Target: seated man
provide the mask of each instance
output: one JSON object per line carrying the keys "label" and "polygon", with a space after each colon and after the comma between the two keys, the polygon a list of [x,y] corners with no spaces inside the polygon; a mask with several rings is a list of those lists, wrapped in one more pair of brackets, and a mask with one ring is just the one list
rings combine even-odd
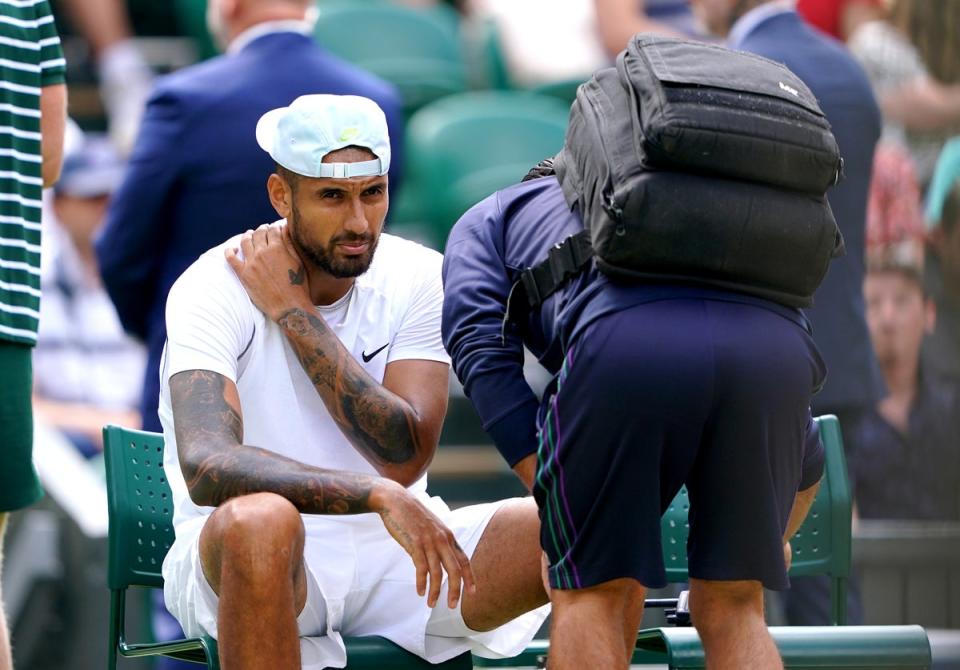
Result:
{"label": "seated man", "polygon": [[309,95],[261,117],[256,139],[279,165],[266,184],[272,204],[285,220],[258,228],[207,252],[183,274],[171,291],[167,307],[168,342],[162,364],[160,413],[167,445],[164,466],[172,487],[176,538],[163,566],[166,603],[188,635],[211,634],[219,639],[222,668],[298,668],[344,667],[343,636],[379,635],[434,663],[468,651],[489,656],[517,654],[544,620],[547,598],[541,578],[537,511],[532,499],[505,501],[450,511],[440,499],[427,496],[425,471],[435,452],[448,397],[448,361],[440,340],[441,303],[440,254],[381,232],[388,205],[387,185],[390,151],[385,117],[373,101],[353,96]]}

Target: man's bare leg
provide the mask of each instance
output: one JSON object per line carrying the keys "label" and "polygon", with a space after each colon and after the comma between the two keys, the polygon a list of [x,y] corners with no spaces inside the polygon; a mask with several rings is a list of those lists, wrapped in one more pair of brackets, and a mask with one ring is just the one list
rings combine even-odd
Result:
{"label": "man's bare leg", "polygon": [[[5,614],[3,609],[2,590],[0,588],[0,670],[12,670],[12,657],[9,638],[9,634]],[[3,541],[8,514],[4,512],[0,512],[0,576],[2,576],[3,552]]]}
{"label": "man's bare leg", "polygon": [[634,579],[621,578],[588,588],[567,590],[553,589],[552,594],[553,607],[548,666],[551,670],[580,670],[584,668],[601,668],[613,670],[624,670],[629,667],[642,614],[646,589]]}
{"label": "man's bare leg", "polygon": [[783,666],[779,653],[769,632],[764,618],[762,586],[759,581],[713,581],[690,579],[690,601],[691,617],[703,643],[708,670],[738,670],[744,668],[760,670],[782,670]]}
{"label": "man's bare leg", "polygon": [[218,630],[219,653],[223,670],[244,670],[264,667],[265,659],[270,659],[269,666],[281,670],[300,670],[299,634],[296,619],[306,601],[306,577],[303,563],[304,529],[298,510],[284,498],[270,493],[258,493],[231,499],[217,508],[206,522],[200,536],[199,551],[205,576],[219,597]]}
{"label": "man's bare leg", "polygon": [[466,625],[477,632],[491,630],[522,614],[549,602],[541,577],[541,550],[539,540],[539,517],[536,504],[532,498],[507,503],[497,511],[487,526],[471,558],[471,564],[477,587],[476,593],[464,593],[462,612]]}

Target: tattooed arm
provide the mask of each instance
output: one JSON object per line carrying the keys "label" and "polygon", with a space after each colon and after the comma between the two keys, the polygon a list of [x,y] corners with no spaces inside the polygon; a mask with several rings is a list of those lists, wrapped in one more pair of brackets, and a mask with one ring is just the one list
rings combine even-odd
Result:
{"label": "tattooed arm", "polygon": [[289,340],[302,366],[334,419],[353,445],[381,474],[409,486],[421,476],[432,459],[438,441],[441,422],[446,409],[448,370],[447,364],[430,361],[398,361],[388,364],[383,385],[372,378],[346,349],[321,317],[300,307],[293,307],[282,313],[277,321]]}
{"label": "tattooed arm", "polygon": [[457,543],[451,531],[402,486],[386,478],[313,467],[268,450],[242,444],[243,426],[238,392],[234,383],[218,373],[201,370],[189,370],[173,375],[169,383],[179,461],[191,498],[198,505],[215,506],[231,498],[258,492],[271,492],[286,498],[303,513],[322,514],[341,514],[378,513],[391,536],[409,553],[416,567],[418,593],[425,596],[429,584],[428,604],[432,607],[438,599],[444,570],[451,585],[448,603],[453,608],[459,598],[461,579],[465,588],[473,589],[473,578],[468,559]]}
{"label": "tattooed arm", "polygon": [[375,502],[390,488],[389,483],[367,475],[329,470],[312,467],[270,451],[242,444],[243,429],[238,393],[234,383],[218,373],[202,370],[190,370],[173,375],[169,382],[179,460],[191,498],[198,505],[215,506],[230,498],[256,492],[268,491],[279,494],[293,503],[301,512],[319,514],[352,514],[376,511],[371,505],[371,494]]}
{"label": "tattooed arm", "polygon": [[446,363],[418,360],[402,360],[388,364],[382,385],[371,377],[316,312],[304,281],[305,270],[290,241],[286,227],[265,226],[242,237],[243,260],[229,250],[226,257],[256,305],[282,328],[304,369],[334,420],[357,451],[382,475],[407,486],[418,480],[429,464],[435,452],[446,408],[448,387],[448,367]]}

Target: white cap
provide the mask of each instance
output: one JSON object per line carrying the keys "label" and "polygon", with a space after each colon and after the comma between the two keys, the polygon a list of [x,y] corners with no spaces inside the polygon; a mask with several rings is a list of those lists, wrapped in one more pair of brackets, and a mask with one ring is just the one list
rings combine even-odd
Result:
{"label": "white cap", "polygon": [[[384,112],[371,100],[360,96],[317,94],[298,97],[287,107],[271,110],[262,116],[256,127],[256,141],[277,163],[295,173],[309,177],[344,178],[388,174],[391,156],[388,129]],[[374,160],[352,163],[322,163],[327,154],[348,146],[360,146],[368,149],[378,157]]]}

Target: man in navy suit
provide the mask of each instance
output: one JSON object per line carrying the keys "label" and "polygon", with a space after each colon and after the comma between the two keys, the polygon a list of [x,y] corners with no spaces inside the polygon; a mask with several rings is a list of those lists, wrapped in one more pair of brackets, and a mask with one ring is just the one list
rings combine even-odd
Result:
{"label": "man in navy suit", "polygon": [[[846,256],[833,262],[822,285],[815,294],[815,307],[809,310],[815,340],[827,364],[828,374],[824,388],[813,400],[814,414],[833,413],[840,419],[849,458],[856,458],[857,446],[846,437],[857,434],[856,427],[865,412],[874,406],[884,392],[880,370],[871,344],[865,318],[863,290],[864,270],[865,214],[874,150],[881,128],[880,113],[865,73],[841,43],[807,26],[793,8],[794,3],[781,0],[691,0],[696,15],[712,33],[726,37],[731,48],[752,52],[784,64],[805,82],[817,98],[830,124],[845,162],[845,179],[828,193],[828,199],[845,240]],[[793,601],[810,593],[806,583],[802,594],[795,588],[789,599],[788,614],[794,624],[827,624],[829,600],[827,594],[790,613],[800,604]],[[849,617],[856,620],[858,614],[854,610]]]}
{"label": "man in navy suit", "polygon": [[[114,197],[97,251],[104,282],[126,330],[147,342],[149,350],[141,408],[144,429],[158,431],[159,360],[166,336],[164,314],[167,293],[178,276],[208,248],[231,236],[255,227],[275,216],[263,185],[275,167],[248,131],[267,110],[285,106],[300,95],[320,93],[360,95],[374,100],[387,115],[395,166],[403,163],[395,140],[403,136],[399,97],[391,86],[373,76],[332,56],[312,40],[309,16],[314,0],[210,0],[208,15],[211,30],[227,54],[180,71],[160,81],[150,97],[124,182]],[[390,170],[391,186],[397,182],[396,170]]]}

